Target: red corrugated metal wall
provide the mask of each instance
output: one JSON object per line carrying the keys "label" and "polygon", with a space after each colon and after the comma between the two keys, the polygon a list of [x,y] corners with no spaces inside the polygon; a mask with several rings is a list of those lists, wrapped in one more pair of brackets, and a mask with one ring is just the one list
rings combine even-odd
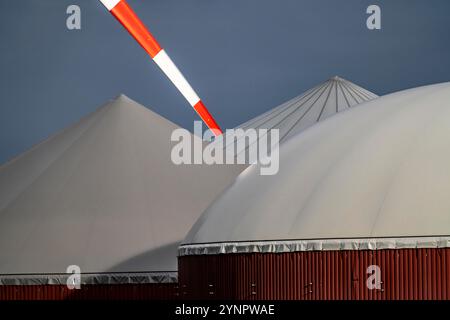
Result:
{"label": "red corrugated metal wall", "polygon": [[100,300],[171,300],[178,299],[178,284],[174,283],[168,284],[127,284],[105,285],[82,285],[80,290],[70,290],[64,285],[4,285],[0,286],[0,300]]}
{"label": "red corrugated metal wall", "polygon": [[[232,254],[185,256],[179,258],[180,297],[184,299],[284,299],[315,300],[319,299],[336,300],[350,299],[359,300],[363,299],[374,300],[403,299],[450,299],[450,249],[412,249],[352,251],[317,251],[273,254]],[[381,289],[369,289],[366,283],[369,276],[367,268],[372,265],[380,267]]]}

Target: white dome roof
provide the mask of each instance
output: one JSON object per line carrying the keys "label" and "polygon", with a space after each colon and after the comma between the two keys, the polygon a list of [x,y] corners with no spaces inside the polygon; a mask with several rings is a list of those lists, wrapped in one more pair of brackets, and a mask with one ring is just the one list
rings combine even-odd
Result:
{"label": "white dome roof", "polygon": [[207,209],[191,230],[183,244],[233,243],[250,241],[328,239],[432,237],[450,236],[450,82],[407,90],[378,98],[330,118],[297,135],[280,147],[280,171],[275,176],[261,176],[258,165],[252,165],[238,177],[234,184]]}

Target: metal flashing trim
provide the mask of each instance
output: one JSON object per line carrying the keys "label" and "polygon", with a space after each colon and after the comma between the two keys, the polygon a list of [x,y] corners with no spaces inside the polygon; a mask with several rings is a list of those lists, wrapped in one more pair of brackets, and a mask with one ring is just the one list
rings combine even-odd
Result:
{"label": "metal flashing trim", "polygon": [[178,250],[179,256],[202,255],[210,255],[240,253],[283,253],[305,251],[327,251],[350,250],[371,250],[394,249],[429,248],[450,248],[450,236],[434,237],[372,238],[350,239],[327,239],[305,240],[289,240],[267,241],[229,242],[202,244],[189,244],[181,245]]}
{"label": "metal flashing trim", "polygon": [[[178,272],[152,272],[150,273],[89,273],[81,274],[81,285],[104,284],[127,284],[174,283],[178,282]],[[66,285],[68,278],[73,274],[13,274],[11,275],[0,275],[0,286],[3,285]]]}

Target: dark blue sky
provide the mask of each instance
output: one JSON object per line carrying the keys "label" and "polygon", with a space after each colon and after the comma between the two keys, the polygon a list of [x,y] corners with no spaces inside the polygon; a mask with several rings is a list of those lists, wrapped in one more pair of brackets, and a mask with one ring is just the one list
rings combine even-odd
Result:
{"label": "dark blue sky", "polygon": [[[235,126],[303,92],[312,86],[334,75],[342,76],[378,94],[384,94],[403,89],[438,82],[450,81],[450,0],[392,0],[388,1],[346,0],[149,0],[129,0],[130,4],[168,52],[223,128]],[[196,115],[183,98],[130,36],[97,0],[0,0],[0,163],[24,151],[36,143],[77,120],[119,93],[123,93],[176,123],[191,130]],[[382,10],[382,31],[369,31],[366,27],[366,7],[371,4],[379,4]],[[69,32],[66,27],[66,9],[69,4],[78,4],[82,11],[82,30]]]}

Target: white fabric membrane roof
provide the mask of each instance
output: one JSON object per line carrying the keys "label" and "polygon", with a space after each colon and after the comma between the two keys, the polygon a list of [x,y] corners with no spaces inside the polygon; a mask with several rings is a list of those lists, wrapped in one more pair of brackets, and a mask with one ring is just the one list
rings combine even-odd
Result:
{"label": "white fabric membrane roof", "polygon": [[[301,94],[266,112],[238,126],[234,129],[279,129],[279,143],[283,143],[293,136],[319,122],[339,112],[346,110],[363,102],[371,100],[379,96],[349,81],[337,76],[334,76]],[[237,145],[236,154],[240,154],[244,152],[248,158],[248,150],[249,146],[255,144],[256,141],[249,142],[248,138],[242,146]],[[229,146],[233,143],[233,139],[228,133],[221,138],[225,140],[224,147]],[[239,136],[238,140],[246,139],[245,136]]]}
{"label": "white fabric membrane roof", "polygon": [[383,248],[428,246],[433,247],[450,246],[450,82],[402,91],[378,98],[330,118],[295,136],[280,147],[280,171],[275,176],[260,176],[258,164],[250,166],[236,180],[204,213],[190,231],[179,251],[180,255],[234,252],[274,252],[300,250]]}
{"label": "white fabric membrane roof", "polygon": [[[171,133],[177,126],[123,95],[99,109],[69,128],[55,135],[16,158],[0,167],[0,278],[11,284],[21,283],[18,279],[32,279],[28,281],[59,282],[57,278],[43,274],[64,274],[68,265],[79,265],[82,273],[145,273],[136,281],[176,281],[177,259],[177,247],[189,229],[201,213],[210,203],[235,177],[243,168],[238,166],[174,165],[169,158],[173,144],[170,140]],[[113,282],[118,279],[101,276],[96,281]],[[129,276],[120,281],[132,281]]]}
{"label": "white fabric membrane roof", "polygon": [[263,128],[269,129],[276,128],[280,130],[280,142],[281,142],[311,126],[337,113],[348,109],[363,102],[371,100],[379,96],[341,77],[335,76],[316,86],[310,89],[298,96],[246,122],[238,127],[243,129],[252,128],[258,129]]}

